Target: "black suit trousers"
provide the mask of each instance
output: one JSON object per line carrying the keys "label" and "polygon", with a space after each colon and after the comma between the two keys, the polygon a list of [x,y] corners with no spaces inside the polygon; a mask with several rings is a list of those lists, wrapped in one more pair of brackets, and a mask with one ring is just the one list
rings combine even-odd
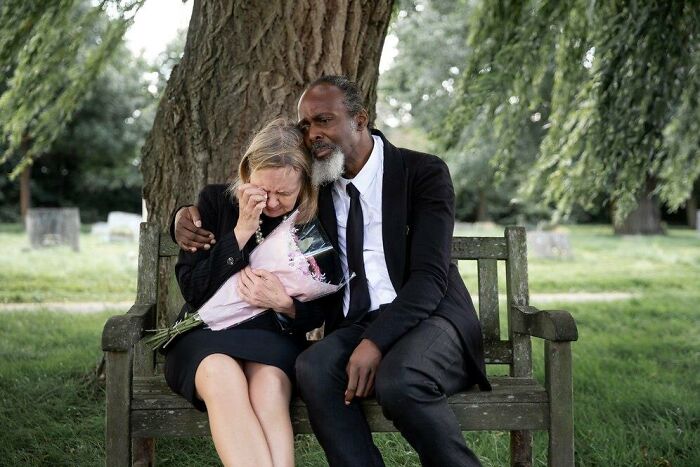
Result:
{"label": "black suit trousers", "polygon": [[[447,403],[447,397],[470,386],[472,382],[464,367],[463,346],[455,328],[443,317],[433,316],[421,322],[398,341],[382,359],[375,379],[375,394],[384,414],[398,429],[419,455],[423,466],[479,466],[479,460],[466,445],[456,418]],[[347,467],[384,466],[381,455],[373,443],[371,433],[359,404],[355,401],[347,407],[344,402],[344,392],[347,386],[346,366],[349,358],[362,337],[367,321],[339,328],[299,355],[296,365],[297,382],[301,396],[307,405],[311,424],[331,467]]]}

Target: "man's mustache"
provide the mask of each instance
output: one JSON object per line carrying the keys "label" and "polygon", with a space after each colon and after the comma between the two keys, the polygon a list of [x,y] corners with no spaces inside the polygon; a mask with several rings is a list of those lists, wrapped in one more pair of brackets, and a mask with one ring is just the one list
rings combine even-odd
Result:
{"label": "man's mustache", "polygon": [[337,146],[332,144],[327,143],[320,141],[314,141],[312,144],[310,149],[313,154],[326,149],[335,150],[337,149]]}

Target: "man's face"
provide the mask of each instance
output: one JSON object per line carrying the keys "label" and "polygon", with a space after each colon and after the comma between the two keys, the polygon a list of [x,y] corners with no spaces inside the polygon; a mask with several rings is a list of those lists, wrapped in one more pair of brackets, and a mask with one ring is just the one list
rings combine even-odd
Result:
{"label": "man's face", "polygon": [[349,115],[346,107],[343,101],[344,97],[343,92],[335,86],[327,84],[321,84],[308,89],[302,96],[298,105],[299,126],[303,133],[305,143],[315,160],[322,161],[327,159],[339,151],[349,158],[357,157],[357,147],[361,137],[356,119]]}

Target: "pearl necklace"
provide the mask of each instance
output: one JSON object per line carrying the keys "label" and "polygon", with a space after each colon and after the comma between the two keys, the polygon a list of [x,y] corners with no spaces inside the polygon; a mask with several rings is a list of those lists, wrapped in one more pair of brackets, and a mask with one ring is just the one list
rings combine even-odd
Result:
{"label": "pearl necklace", "polygon": [[257,230],[255,232],[255,238],[256,244],[260,244],[261,243],[263,239],[263,235],[261,229],[263,221],[260,218],[259,223]]}
{"label": "pearl necklace", "polygon": [[[259,219],[259,224],[257,229],[255,232],[255,238],[256,244],[260,244],[263,240],[263,236],[261,228],[263,223],[263,219]],[[284,215],[283,218],[283,222],[287,220],[288,215]]]}

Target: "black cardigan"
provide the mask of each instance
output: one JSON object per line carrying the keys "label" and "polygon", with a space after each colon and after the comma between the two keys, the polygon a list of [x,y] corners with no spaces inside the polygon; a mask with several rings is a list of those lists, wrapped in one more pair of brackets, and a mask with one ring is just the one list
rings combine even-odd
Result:
{"label": "black cardigan", "polygon": [[[191,313],[200,307],[233,275],[244,268],[249,264],[249,255],[257,244],[253,235],[241,251],[233,231],[238,219],[239,211],[237,202],[225,192],[228,185],[208,185],[200,192],[197,204],[203,228],[215,234],[216,242],[210,250],[200,249],[195,252],[181,250],[175,268],[177,280],[186,303],[180,313],[180,319],[187,313]],[[296,317],[290,325],[295,332],[303,333],[320,326],[324,319],[321,309],[294,300],[296,311]],[[280,223],[282,218],[270,218],[263,216],[262,232],[265,236]],[[171,235],[174,227],[171,223]]]}

